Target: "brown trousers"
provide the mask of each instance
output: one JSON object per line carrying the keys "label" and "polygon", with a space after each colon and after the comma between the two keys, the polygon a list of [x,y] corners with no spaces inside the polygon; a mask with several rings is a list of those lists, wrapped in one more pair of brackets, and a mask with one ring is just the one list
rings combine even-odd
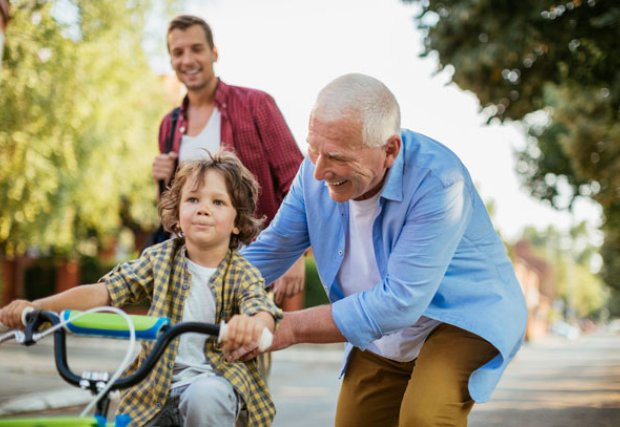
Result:
{"label": "brown trousers", "polygon": [[468,381],[470,374],[495,356],[498,352],[490,343],[476,335],[451,325],[441,324],[433,331],[424,344],[417,359],[410,362],[397,362],[357,349],[352,350],[341,387],[336,414],[336,427],[382,426],[419,427],[451,426],[462,427],[467,426],[467,417],[474,403],[468,392]]}

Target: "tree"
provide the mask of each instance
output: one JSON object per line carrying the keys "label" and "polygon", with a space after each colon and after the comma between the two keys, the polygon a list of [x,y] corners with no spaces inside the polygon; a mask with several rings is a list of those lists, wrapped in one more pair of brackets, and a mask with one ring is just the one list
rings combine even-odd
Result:
{"label": "tree", "polygon": [[[419,26],[425,33],[425,56],[436,52],[440,69],[452,69],[452,81],[465,90],[471,91],[478,97],[482,109],[491,121],[517,120],[525,122],[529,136],[527,146],[518,153],[517,171],[531,194],[559,209],[570,209],[576,197],[586,197],[598,202],[603,208],[605,241],[601,250],[604,261],[602,276],[606,283],[620,293],[620,169],[620,65],[620,3],[609,0],[571,0],[562,3],[548,0],[526,0],[519,2],[503,0],[423,0],[421,12],[416,18]],[[613,308],[620,315],[620,304]]]}
{"label": "tree", "polygon": [[149,11],[149,2],[118,0],[100,2],[19,0],[13,2],[13,21],[8,30],[5,61],[0,76],[0,207],[0,255],[10,256],[23,254],[28,247],[64,253],[75,252],[78,242],[93,236],[103,239],[116,236],[125,221],[132,221],[146,228],[155,224],[154,187],[150,177],[150,163],[157,150],[156,137],[159,118],[168,107],[162,85],[150,67],[142,46],[144,22]]}
{"label": "tree", "polygon": [[535,254],[552,266],[556,295],[562,302],[564,307],[570,307],[579,318],[598,316],[605,307],[608,301],[608,289],[597,275],[592,272],[593,260],[597,255],[597,248],[590,243],[591,239],[588,228],[583,222],[573,227],[566,236],[551,225],[542,231],[528,226],[523,232],[523,239],[530,243]]}

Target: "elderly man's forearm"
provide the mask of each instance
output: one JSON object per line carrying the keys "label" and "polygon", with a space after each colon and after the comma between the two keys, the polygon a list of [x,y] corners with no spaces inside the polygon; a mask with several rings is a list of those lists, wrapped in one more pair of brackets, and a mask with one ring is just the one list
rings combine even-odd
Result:
{"label": "elderly man's forearm", "polygon": [[282,323],[287,323],[292,332],[294,342],[290,344],[307,343],[326,343],[345,342],[346,339],[337,327],[332,316],[332,305],[322,305],[310,308],[304,310],[286,313]]}

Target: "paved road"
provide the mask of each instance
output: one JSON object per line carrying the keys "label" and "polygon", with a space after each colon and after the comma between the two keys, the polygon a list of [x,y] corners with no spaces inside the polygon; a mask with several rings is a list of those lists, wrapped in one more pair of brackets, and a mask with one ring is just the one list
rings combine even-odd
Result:
{"label": "paved road", "polygon": [[[570,341],[553,337],[542,342],[526,345],[506,373],[489,403],[475,407],[470,417],[470,426],[477,427],[613,427],[620,426],[620,335],[602,331]],[[269,382],[279,412],[273,427],[296,426],[303,427],[332,425],[339,385],[338,374],[340,367],[341,346],[298,346],[275,354],[272,374]],[[49,345],[42,344],[26,350],[13,346],[0,348],[0,418],[19,406],[17,399],[21,397],[22,410],[39,410],[46,399],[49,406],[59,405],[58,400],[78,406],[87,400],[88,395],[65,384],[54,374]],[[122,357],[123,347],[121,341],[96,347],[90,339],[86,348],[83,340],[76,340],[78,357],[68,360],[79,370],[88,368],[87,361],[96,360],[96,366],[111,370]],[[39,395],[29,394],[38,389]]]}

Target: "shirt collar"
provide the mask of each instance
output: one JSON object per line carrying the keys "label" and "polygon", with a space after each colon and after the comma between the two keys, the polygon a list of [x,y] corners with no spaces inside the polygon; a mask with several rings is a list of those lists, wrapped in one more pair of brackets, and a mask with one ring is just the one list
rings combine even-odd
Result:
{"label": "shirt collar", "polygon": [[391,168],[387,172],[387,176],[381,194],[382,198],[399,202],[403,200],[403,184],[404,162],[404,155],[405,145],[402,143],[399,152]]}
{"label": "shirt collar", "polygon": [[[220,111],[226,107],[227,100],[230,89],[229,85],[225,84],[219,77],[218,79],[218,85],[217,83],[214,99],[215,104]],[[189,99],[187,95],[184,96],[180,109],[181,116],[187,120],[187,110],[189,106]]]}

